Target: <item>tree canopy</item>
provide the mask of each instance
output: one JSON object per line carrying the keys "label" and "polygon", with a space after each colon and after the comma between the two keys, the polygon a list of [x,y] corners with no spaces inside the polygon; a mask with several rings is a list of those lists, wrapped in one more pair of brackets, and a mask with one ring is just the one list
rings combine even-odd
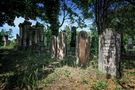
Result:
{"label": "tree canopy", "polygon": [[[96,24],[98,29],[98,31],[99,33],[103,31],[105,28],[112,27],[119,27],[122,29],[129,30],[135,29],[134,28],[134,22],[135,24],[134,18],[135,12],[134,14],[135,2],[134,0],[1,0],[0,5],[0,24],[7,23],[10,25],[14,25],[13,21],[17,15],[17,17],[21,16],[27,19],[34,19],[37,17],[39,17],[47,23],[51,24],[50,25],[50,29],[52,30],[52,34],[54,35],[58,35],[58,31],[59,29],[63,24],[66,19],[70,19],[72,23],[76,22],[81,26],[79,27],[84,27],[85,25],[86,24],[82,21],[85,19],[91,18],[93,20],[93,24]],[[62,21],[60,24],[59,16],[63,17]],[[82,11],[78,13],[78,10]],[[82,16],[78,14],[82,14],[84,16]]]}

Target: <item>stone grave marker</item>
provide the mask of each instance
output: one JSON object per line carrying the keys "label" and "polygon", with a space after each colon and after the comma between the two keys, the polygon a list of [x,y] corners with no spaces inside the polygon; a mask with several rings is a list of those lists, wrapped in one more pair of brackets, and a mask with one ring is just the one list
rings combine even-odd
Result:
{"label": "stone grave marker", "polygon": [[63,59],[66,55],[66,36],[65,32],[61,32],[60,31],[59,36],[58,40],[59,38],[58,42],[59,40],[58,45],[58,57],[59,59]]}
{"label": "stone grave marker", "polygon": [[89,42],[90,44],[89,39],[87,35],[87,32],[83,31],[80,31],[78,35],[77,41],[76,44],[76,50],[77,64],[78,64],[82,66],[86,66],[88,62],[89,58],[89,48],[90,50],[89,45],[90,45]]}
{"label": "stone grave marker", "polygon": [[3,39],[4,43],[3,46],[6,47],[8,43],[8,35],[3,35]]}
{"label": "stone grave marker", "polygon": [[18,49],[19,47],[20,43],[19,45],[20,41],[20,37],[17,33],[16,36],[16,45]]}
{"label": "stone grave marker", "polygon": [[133,49],[133,41],[131,36],[129,36],[128,39],[128,49]]}
{"label": "stone grave marker", "polygon": [[76,27],[73,26],[71,29],[71,37],[70,46],[70,50],[71,52],[70,51],[71,55],[75,55],[76,42]]}
{"label": "stone grave marker", "polygon": [[20,41],[19,45],[23,48],[24,48],[28,47],[26,48],[32,47],[33,50],[37,50],[42,51],[44,50],[44,38],[43,31],[44,33],[43,28],[44,26],[41,24],[37,22],[36,25],[35,25],[31,27],[31,22],[30,22],[27,20],[26,19],[23,23],[19,24],[20,30],[19,34],[20,36]]}
{"label": "stone grave marker", "polygon": [[71,40],[70,45],[71,47],[75,47],[76,45],[76,27],[73,26],[71,29]]}
{"label": "stone grave marker", "polygon": [[120,34],[117,33],[117,32],[110,28],[106,29],[105,32],[104,30],[102,34],[100,34],[99,39],[99,56],[98,63],[98,67],[101,72],[105,73],[109,76],[113,76],[111,75],[119,77],[121,75],[120,70],[120,56],[121,52],[120,54],[121,50],[121,38]]}
{"label": "stone grave marker", "polygon": [[57,53],[56,48],[57,50],[57,44],[56,46],[57,42],[57,37],[53,35],[51,39],[51,48],[50,46],[51,52],[51,58],[53,58],[57,57]]}
{"label": "stone grave marker", "polygon": [[26,19],[23,23],[19,24],[20,30],[19,34],[20,36],[20,44],[21,48],[25,48],[29,46],[29,41],[30,37],[29,39],[30,34],[29,36],[29,31],[31,27],[31,22],[30,22],[27,20]]}

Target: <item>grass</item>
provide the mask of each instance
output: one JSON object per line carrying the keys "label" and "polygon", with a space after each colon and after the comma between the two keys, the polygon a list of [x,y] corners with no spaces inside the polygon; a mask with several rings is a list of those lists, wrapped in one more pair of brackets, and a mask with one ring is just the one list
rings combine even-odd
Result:
{"label": "grass", "polygon": [[[4,85],[8,87],[7,88],[11,87],[12,80],[16,80],[14,82],[15,87],[22,88],[27,88],[26,86],[33,88],[35,88],[38,84],[38,80],[39,80],[47,76],[51,71],[49,70],[45,70],[45,68],[53,62],[56,60],[50,59],[49,55],[47,55],[44,53],[43,53],[39,55],[38,55],[35,53],[30,53],[29,51],[23,52],[13,51],[9,49],[5,49],[7,50],[4,50],[1,54],[3,58],[3,59],[0,60],[2,71],[1,69],[0,77],[0,81],[2,81],[9,80],[7,81],[9,85]],[[3,77],[5,77],[5,80],[3,80]]]}
{"label": "grass", "polygon": [[105,90],[107,85],[106,84],[104,81],[100,80],[95,84],[94,84],[92,88],[95,90]]}
{"label": "grass", "polygon": [[[37,53],[32,53],[29,51],[17,51],[9,49],[5,49],[7,50],[1,50],[0,54],[2,57],[0,60],[0,68],[2,68],[0,72],[0,90],[5,90],[3,89],[11,90],[15,89],[17,90],[21,90],[25,89],[30,90],[36,89],[45,90],[118,90],[129,89],[133,90],[135,85],[135,68],[130,69],[126,69],[126,67],[123,71],[123,78],[119,80],[118,80],[114,78],[110,79],[106,79],[106,76],[102,73],[97,70],[97,59],[95,58],[91,61],[89,63],[89,67],[83,68],[76,66],[75,61],[75,57],[71,56],[67,56],[64,60],[51,59],[49,54],[43,52],[37,55]],[[125,62],[125,65],[127,65],[127,62]]]}

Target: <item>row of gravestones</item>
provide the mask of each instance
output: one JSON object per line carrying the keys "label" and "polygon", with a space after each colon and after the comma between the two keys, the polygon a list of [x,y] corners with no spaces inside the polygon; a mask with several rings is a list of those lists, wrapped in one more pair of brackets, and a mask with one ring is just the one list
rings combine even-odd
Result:
{"label": "row of gravestones", "polygon": [[[80,31],[76,38],[75,39],[76,42],[74,43],[76,50],[76,55],[78,63],[82,65],[80,66],[85,66],[87,63],[89,56],[89,48],[90,50],[89,45],[90,47],[89,42],[90,44],[89,39],[87,35],[87,32],[84,31]],[[51,44],[51,55],[52,53],[51,57],[53,58],[57,58],[62,59],[67,55],[66,36],[65,32],[60,32],[58,36],[59,37],[53,36],[52,35]],[[72,47],[73,47],[73,43],[71,42],[72,43]]]}
{"label": "row of gravestones", "polygon": [[[120,55],[121,41],[120,34],[119,34],[110,28],[107,28],[101,35],[100,33],[99,40],[99,55],[98,64],[99,70],[108,74],[112,75],[116,75],[120,76],[120,70],[121,72],[120,65]],[[31,27],[31,23],[27,21],[24,21],[24,23],[20,24],[20,35],[17,35],[17,41],[19,46],[24,47],[28,47],[32,45],[42,44],[40,43],[44,41],[43,34],[43,27],[41,26],[36,25],[35,27]],[[76,28],[74,27],[72,27],[71,34],[72,32],[71,43],[71,47],[75,47],[76,55],[76,60],[81,66],[85,66],[87,63],[89,59],[90,44],[89,40],[90,41],[87,35],[87,32],[83,31],[80,31],[78,35],[76,35]],[[62,59],[66,56],[67,52],[66,40],[66,35],[64,32],[60,32],[58,36],[52,36],[51,41],[51,50],[50,48],[51,53],[51,57],[53,58],[57,58]]]}
{"label": "row of gravestones", "polygon": [[[110,28],[107,28],[101,35],[100,33],[99,40],[99,47],[98,66],[99,70],[105,73],[109,76],[110,75],[114,75],[118,77],[122,76],[121,75],[121,69],[120,65],[121,61],[120,62],[121,48],[121,38],[120,34]],[[87,32],[81,30],[77,36],[76,41],[76,60],[79,65],[84,66],[88,63],[90,50],[90,41],[87,35]],[[64,32],[61,32],[58,37],[54,36],[53,36],[51,40],[52,40],[51,49],[52,58],[56,58],[63,59],[63,58],[66,54],[66,36]]]}
{"label": "row of gravestones", "polygon": [[30,22],[27,20],[26,19],[23,23],[19,24],[19,28],[20,28],[19,32],[19,36],[18,34],[16,35],[17,41],[16,39],[17,45],[17,47],[20,49],[26,49],[30,47],[32,47],[32,49],[37,49],[35,48],[39,49],[41,49],[36,47],[45,46],[43,45],[44,43],[43,29],[43,25],[42,25],[38,23],[36,23],[36,25],[31,27],[31,22]]}

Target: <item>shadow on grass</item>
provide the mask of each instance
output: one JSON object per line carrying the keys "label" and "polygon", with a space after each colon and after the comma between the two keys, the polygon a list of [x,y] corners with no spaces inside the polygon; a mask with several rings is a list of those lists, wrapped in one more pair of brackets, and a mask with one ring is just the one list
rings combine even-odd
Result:
{"label": "shadow on grass", "polygon": [[123,68],[128,69],[134,69],[135,67],[135,53],[126,53],[122,55],[121,56],[122,60],[122,64]]}
{"label": "shadow on grass", "polygon": [[37,82],[42,79],[47,77],[47,75],[53,72],[56,67],[58,67],[62,66],[60,60],[52,59],[51,59],[49,54],[45,53],[40,53],[40,55],[36,53],[32,53],[28,51],[16,51],[13,49],[1,49],[0,52],[0,58],[1,56],[0,63],[0,90],[22,90],[23,88],[27,89],[31,89],[37,86],[38,84]]}

